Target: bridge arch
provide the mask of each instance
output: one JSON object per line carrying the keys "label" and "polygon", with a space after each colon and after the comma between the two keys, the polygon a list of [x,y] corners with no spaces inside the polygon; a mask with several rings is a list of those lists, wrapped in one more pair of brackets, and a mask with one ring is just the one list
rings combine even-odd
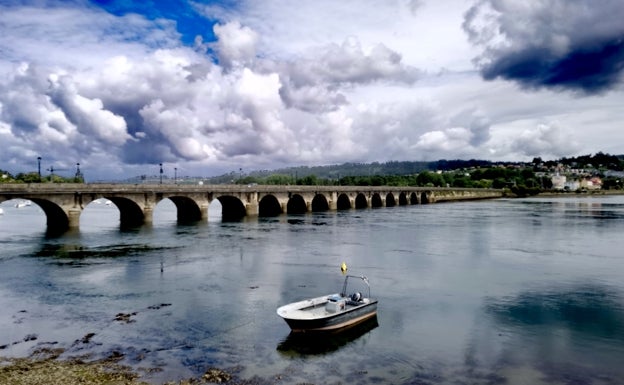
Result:
{"label": "bridge arch", "polygon": [[420,202],[422,204],[426,204],[430,203],[430,196],[431,192],[429,191],[425,191],[421,193],[421,197]]}
{"label": "bridge arch", "polygon": [[391,192],[386,195],[386,207],[392,207],[396,206],[396,200],[393,193],[392,194]]}
{"label": "bridge arch", "polygon": [[338,196],[337,201],[337,210],[347,210],[351,209],[351,202],[347,194],[343,193]]}
{"label": "bridge arch", "polygon": [[368,201],[366,197],[363,193],[358,193],[355,200],[355,208],[358,209],[367,208],[368,206]]}
{"label": "bridge arch", "polygon": [[399,197],[398,202],[399,206],[403,206],[408,205],[408,201],[407,196],[405,192],[401,192],[399,195]]}
{"label": "bridge arch", "polygon": [[264,196],[259,202],[259,210],[258,215],[265,217],[277,216],[283,213],[282,207],[278,199],[273,195],[268,194]]}
{"label": "bridge arch", "polygon": [[326,197],[322,194],[315,194],[314,198],[312,199],[311,206],[312,211],[315,212],[328,211],[329,209],[329,204]]}
{"label": "bridge arch", "polygon": [[414,205],[419,204],[418,196],[419,195],[414,192],[413,191],[410,195],[410,204]]}
{"label": "bridge arch", "polygon": [[380,193],[374,193],[371,198],[371,207],[374,208],[383,207],[383,202],[381,196],[378,194]]}
{"label": "bridge arch", "polygon": [[139,204],[133,200],[125,197],[109,196],[105,196],[104,198],[109,200],[119,209],[120,215],[120,226],[123,228],[130,227],[134,227],[142,225],[145,221],[145,214],[143,210]]}
{"label": "bridge arch", "polygon": [[288,201],[287,206],[287,214],[303,214],[307,212],[307,207],[306,203],[304,199],[301,195],[297,194],[293,194]]}
{"label": "bridge arch", "polygon": [[217,198],[222,206],[222,221],[232,221],[239,220],[246,216],[246,209],[242,201],[238,198],[234,196],[228,195],[224,195]]}
{"label": "bridge arch", "polygon": [[49,200],[36,198],[29,198],[29,200],[38,205],[44,212],[46,216],[47,230],[48,233],[61,233],[65,231],[69,228],[70,224],[70,219],[63,208],[56,203]]}
{"label": "bridge arch", "polygon": [[178,222],[185,223],[190,223],[200,221],[202,218],[202,213],[200,208],[196,201],[188,197],[182,196],[169,196],[168,198],[175,204],[177,211],[177,216]]}

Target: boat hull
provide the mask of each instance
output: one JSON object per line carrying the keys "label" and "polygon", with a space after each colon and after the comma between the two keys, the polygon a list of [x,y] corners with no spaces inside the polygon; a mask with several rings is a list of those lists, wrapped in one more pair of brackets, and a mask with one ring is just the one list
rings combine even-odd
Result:
{"label": "boat hull", "polygon": [[309,318],[295,317],[288,317],[287,315],[278,313],[286,322],[293,332],[299,333],[306,332],[330,332],[345,329],[359,324],[377,315],[377,300],[370,300],[369,302],[356,306],[350,307],[342,311],[332,314],[320,317]]}
{"label": "boat hull", "polygon": [[[350,327],[328,332],[312,332],[308,333],[294,332],[290,332],[287,337],[278,344],[277,349],[281,354],[288,355],[295,353],[308,355],[313,354],[326,354],[337,350],[361,337],[379,326],[377,315]],[[322,334],[324,338],[319,338],[319,334]]]}

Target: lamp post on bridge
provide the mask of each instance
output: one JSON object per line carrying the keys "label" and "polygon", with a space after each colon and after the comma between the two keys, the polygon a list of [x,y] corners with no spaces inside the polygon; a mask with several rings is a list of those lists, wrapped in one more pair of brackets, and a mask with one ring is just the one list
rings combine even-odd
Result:
{"label": "lamp post on bridge", "polygon": [[52,164],[51,166],[46,170],[50,172],[50,174],[49,179],[51,183],[54,183],[54,168]]}
{"label": "lamp post on bridge", "polygon": [[163,172],[162,163],[159,163],[160,169],[160,184],[162,184]]}
{"label": "lamp post on bridge", "polygon": [[41,163],[42,157],[40,156],[37,157],[38,165],[38,174],[39,182],[41,182]]}
{"label": "lamp post on bridge", "polygon": [[177,184],[177,167],[174,167],[174,184]]}

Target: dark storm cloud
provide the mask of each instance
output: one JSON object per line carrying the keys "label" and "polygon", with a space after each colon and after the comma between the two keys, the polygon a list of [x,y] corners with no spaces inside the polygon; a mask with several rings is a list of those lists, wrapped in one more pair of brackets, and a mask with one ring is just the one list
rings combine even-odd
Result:
{"label": "dark storm cloud", "polygon": [[484,47],[482,54],[475,59],[485,80],[500,78],[514,81],[528,88],[546,88],[565,89],[590,93],[598,93],[610,90],[621,82],[624,67],[624,2],[618,1],[556,0],[522,3],[510,3],[499,0],[486,0],[478,3],[466,13],[463,27],[473,44]]}
{"label": "dark storm cloud", "polygon": [[497,60],[482,68],[482,75],[488,81],[499,77],[509,80],[513,80],[530,87],[557,87],[582,90],[588,93],[595,93],[607,90],[617,83],[624,67],[624,38],[603,42],[594,42],[592,46],[580,47],[564,56],[557,56],[546,48],[534,47],[502,56]]}

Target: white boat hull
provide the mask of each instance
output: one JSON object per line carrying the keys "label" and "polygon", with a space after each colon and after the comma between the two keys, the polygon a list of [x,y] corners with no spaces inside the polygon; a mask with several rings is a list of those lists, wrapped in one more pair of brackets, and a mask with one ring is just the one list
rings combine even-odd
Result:
{"label": "white boat hull", "polygon": [[[331,294],[285,305],[277,309],[277,314],[282,317],[294,332],[334,331],[350,327],[365,321],[373,317],[377,314],[377,300],[365,298],[357,302],[352,301],[347,297],[342,297],[337,294]],[[329,299],[341,298],[336,302]]]}

